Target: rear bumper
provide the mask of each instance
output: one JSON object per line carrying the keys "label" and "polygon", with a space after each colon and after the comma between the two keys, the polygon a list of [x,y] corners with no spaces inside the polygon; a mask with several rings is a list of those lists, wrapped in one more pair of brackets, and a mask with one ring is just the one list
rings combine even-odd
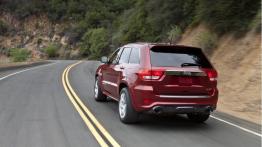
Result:
{"label": "rear bumper", "polygon": [[[154,107],[160,107],[177,110],[173,112],[175,112],[179,113],[185,110],[191,110],[189,111],[194,112],[201,111],[203,107],[204,108],[208,107],[212,109],[212,111],[215,110],[217,104],[218,98],[218,91],[219,90],[215,89],[212,95],[158,95],[154,94],[153,89],[151,86],[142,86],[140,85],[130,89],[131,93],[132,101],[134,107],[136,111],[140,112],[143,111],[149,111],[153,110]],[[182,111],[182,107],[186,108]]]}
{"label": "rear bumper", "polygon": [[216,109],[216,107],[212,106],[193,105],[185,105],[181,106],[173,105],[167,106],[169,105],[164,105],[160,106],[154,106],[150,111],[149,109],[149,113],[158,113],[156,114],[163,113],[174,113],[179,114],[196,113],[206,113],[208,114]]}

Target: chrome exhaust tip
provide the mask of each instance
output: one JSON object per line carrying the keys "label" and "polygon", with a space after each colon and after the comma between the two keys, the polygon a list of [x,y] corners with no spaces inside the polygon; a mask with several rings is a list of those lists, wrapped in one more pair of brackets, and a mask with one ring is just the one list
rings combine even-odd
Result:
{"label": "chrome exhaust tip", "polygon": [[157,114],[161,114],[163,111],[162,107],[160,106],[155,106],[154,108],[153,106],[153,111]]}

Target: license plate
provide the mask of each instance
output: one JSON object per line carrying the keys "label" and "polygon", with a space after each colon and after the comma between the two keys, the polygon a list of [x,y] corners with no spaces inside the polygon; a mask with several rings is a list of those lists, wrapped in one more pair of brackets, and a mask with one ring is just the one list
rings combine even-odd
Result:
{"label": "license plate", "polygon": [[192,78],[188,77],[180,77],[179,79],[179,83],[184,84],[192,84]]}

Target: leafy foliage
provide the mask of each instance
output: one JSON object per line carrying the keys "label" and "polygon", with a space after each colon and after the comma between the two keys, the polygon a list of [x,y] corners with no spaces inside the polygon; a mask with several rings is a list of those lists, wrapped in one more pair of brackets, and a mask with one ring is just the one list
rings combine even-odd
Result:
{"label": "leafy foliage", "polygon": [[260,9],[257,13],[257,14],[250,24],[249,27],[250,29],[254,28],[255,29],[257,33],[261,33],[261,24],[262,26],[261,21],[261,11]]}
{"label": "leafy foliage", "polygon": [[10,49],[10,55],[13,61],[16,62],[21,62],[25,61],[30,57],[31,53],[31,52],[26,49],[22,48],[12,48],[14,49]]}
{"label": "leafy foliage", "polygon": [[[32,14],[36,14],[46,13],[52,21],[66,21],[72,22],[73,26],[68,29],[67,34],[72,39],[72,43],[80,42],[82,50],[82,54],[95,57],[104,51],[106,47],[114,48],[120,45],[130,42],[144,41],[151,42],[158,42],[165,41],[172,36],[175,36],[175,42],[187,27],[204,21],[208,27],[214,30],[216,34],[220,35],[231,31],[242,32],[249,30],[252,26],[257,27],[260,31],[261,9],[260,11],[261,0],[221,0],[217,1],[207,0],[166,0],[162,1],[158,0],[94,0],[19,0],[2,0],[0,3],[0,10],[9,11],[22,19]],[[95,39],[103,40],[105,42],[99,42]],[[199,37],[206,41],[205,37]],[[0,32],[1,30],[1,21],[0,23]],[[202,36],[210,36],[206,34]],[[99,47],[95,46],[97,43]],[[251,20],[256,19],[256,21]]]}
{"label": "leafy foliage", "polygon": [[170,43],[175,43],[180,39],[182,35],[182,31],[180,27],[176,26],[172,26],[172,28],[168,33],[168,39]]}
{"label": "leafy foliage", "polygon": [[206,21],[209,26],[219,33],[224,33],[232,31],[246,31],[250,22],[257,13],[257,12],[260,8],[261,4],[261,0],[221,0],[217,1],[205,0],[199,0],[199,3],[197,7],[197,16],[199,20],[201,20]]}
{"label": "leafy foliage", "polygon": [[108,40],[109,39],[108,36],[107,30],[104,28],[97,28],[95,29],[91,29],[86,33],[84,35],[82,39],[83,41],[81,47],[81,51],[83,55],[89,55],[91,59],[96,58],[97,58],[102,55],[106,53],[106,49],[107,49],[109,45]]}
{"label": "leafy foliage", "polygon": [[43,49],[43,51],[49,56],[47,57],[53,58],[58,56],[58,54],[59,46],[55,44],[50,44],[49,46]]}

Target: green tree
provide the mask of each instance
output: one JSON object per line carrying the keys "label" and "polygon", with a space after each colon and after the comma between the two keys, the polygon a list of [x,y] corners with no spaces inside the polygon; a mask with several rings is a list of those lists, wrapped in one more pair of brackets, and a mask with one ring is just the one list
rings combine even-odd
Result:
{"label": "green tree", "polygon": [[[98,56],[100,50],[92,46],[94,41],[89,40],[98,36],[99,40],[105,36],[106,40],[104,43],[108,47],[116,47],[131,42],[143,41],[148,42],[157,42],[166,41],[168,37],[175,36],[174,42],[188,26],[189,27],[200,23],[204,23],[208,28],[214,30],[217,35],[221,35],[228,32],[244,32],[255,28],[259,33],[261,29],[261,12],[260,8],[261,4],[261,0],[173,0],[122,0],[44,0],[0,0],[0,11],[6,11],[21,19],[31,15],[48,13],[49,19],[56,23],[66,23],[70,24],[63,32],[66,36],[70,38],[70,45],[76,45],[81,44],[83,55]],[[5,26],[0,21],[0,30],[1,36],[6,30]],[[174,26],[178,25],[179,29]],[[105,52],[102,50],[101,54]],[[102,47],[104,46],[99,43]]]}
{"label": "green tree", "polygon": [[96,29],[91,29],[87,32],[84,35],[82,39],[81,49],[81,53],[86,56],[88,56],[92,59],[98,58],[99,57],[104,54],[108,53],[109,43],[109,38],[107,30],[104,28],[94,28]]}
{"label": "green tree", "polygon": [[48,4],[48,11],[49,17],[50,19],[56,21],[54,20],[58,20],[64,18],[65,15],[67,11],[67,5],[65,1],[63,0],[50,0]]}
{"label": "green tree", "polygon": [[248,28],[248,26],[251,21],[257,13],[261,5],[260,6],[261,1],[259,0],[221,0],[217,1],[207,0],[198,0],[199,2],[198,6],[197,7],[197,14],[196,19],[205,21],[208,25],[208,26],[212,28],[219,33],[223,33],[235,31],[246,31]]}

